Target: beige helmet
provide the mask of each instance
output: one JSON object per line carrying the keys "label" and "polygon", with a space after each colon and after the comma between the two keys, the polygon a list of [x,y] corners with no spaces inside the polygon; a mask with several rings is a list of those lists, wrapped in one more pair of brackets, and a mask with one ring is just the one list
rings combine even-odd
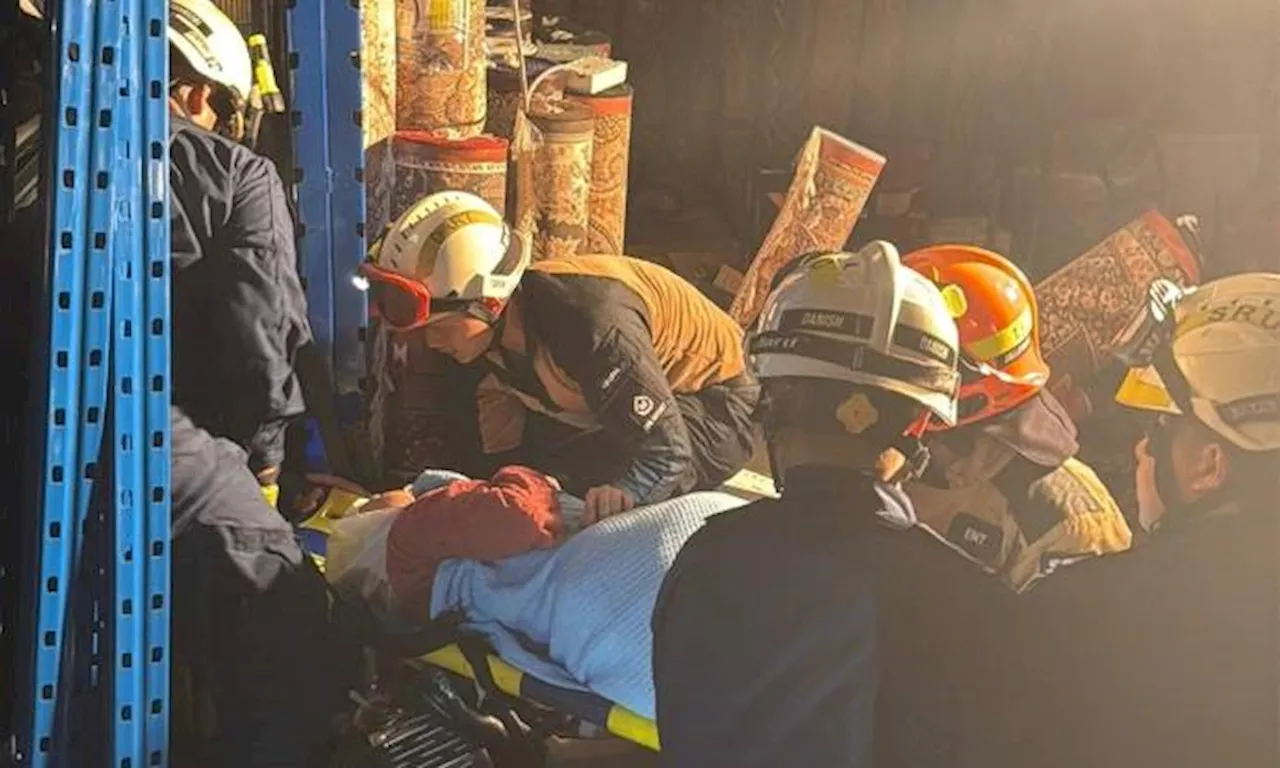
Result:
{"label": "beige helmet", "polygon": [[517,288],[530,260],[530,251],[524,240],[507,225],[494,207],[476,195],[456,190],[428,195],[399,217],[372,251],[362,271],[375,285],[375,308],[391,326],[406,329],[425,325],[440,312],[469,311],[484,319],[493,320]]}
{"label": "beige helmet", "polygon": [[1245,451],[1258,452],[1280,450],[1280,274],[1254,273],[1229,276],[1194,289],[1181,289],[1163,280],[1153,285],[1148,313],[1130,329],[1122,349],[1122,358],[1133,366],[1117,392],[1116,399],[1122,405],[1149,411],[1193,416],[1219,435]]}
{"label": "beige helmet", "polygon": [[886,242],[873,242],[855,254],[843,253],[816,254],[803,258],[781,276],[768,297],[749,348],[754,373],[761,381],[786,377],[829,379],[886,390],[916,401],[949,425],[956,423],[959,343],[957,327],[938,288],[926,278],[901,264],[896,247]]}

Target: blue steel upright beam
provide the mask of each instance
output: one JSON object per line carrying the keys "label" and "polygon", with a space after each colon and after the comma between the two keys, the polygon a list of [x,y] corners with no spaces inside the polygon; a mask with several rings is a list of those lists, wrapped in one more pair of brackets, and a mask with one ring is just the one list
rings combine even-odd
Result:
{"label": "blue steel upright beam", "polygon": [[34,611],[34,624],[23,633],[20,663],[30,671],[17,704],[13,756],[18,764],[45,768],[59,760],[58,714],[70,698],[70,685],[63,685],[62,663],[71,627],[68,596],[72,590],[73,564],[79,557],[80,531],[76,525],[76,498],[79,487],[80,387],[89,180],[90,104],[95,17],[92,0],[65,0],[57,5],[52,25],[53,45],[50,109],[44,124],[50,127],[47,195],[50,209],[47,340],[48,353],[45,428],[36,503],[38,554],[31,572],[36,577],[28,592]]}
{"label": "blue steel upright beam", "polygon": [[365,258],[364,228],[366,199],[363,171],[364,150],[362,116],[361,31],[359,4],[348,0],[322,0],[327,24],[324,75],[327,81],[329,160],[333,180],[330,199],[331,259],[334,311],[334,337],[333,366],[336,390],[344,420],[358,419],[363,405],[361,383],[365,375],[364,337],[368,314],[366,293],[356,286],[357,267]]}
{"label": "blue steel upright beam", "polygon": [[170,443],[170,313],[171,307],[170,282],[169,139],[170,119],[168,103],[169,64],[167,34],[169,0],[142,0],[141,25],[135,25],[135,32],[146,36],[142,44],[143,114],[143,139],[145,143],[143,190],[146,223],[143,227],[145,272],[143,290],[146,321],[144,359],[146,402],[145,421],[145,513],[146,561],[145,584],[148,598],[145,608],[145,694],[147,698],[145,740],[148,766],[168,766],[170,710],[170,576],[171,572]]}
{"label": "blue steel upright beam", "polygon": [[288,12],[289,63],[292,82],[291,121],[294,129],[295,183],[298,211],[301,220],[300,255],[300,273],[305,282],[309,321],[317,345],[327,360],[333,361],[335,334],[334,292],[332,265],[333,241],[330,200],[333,189],[333,175],[329,153],[329,100],[325,68],[329,61],[327,20],[328,0],[289,1]]}
{"label": "blue steel upright beam", "polygon": [[104,667],[110,672],[109,749],[113,766],[143,765],[144,729],[147,723],[142,706],[145,668],[143,650],[145,555],[144,535],[146,494],[144,487],[146,436],[143,431],[147,404],[144,370],[145,318],[143,288],[144,221],[142,191],[144,161],[141,62],[143,32],[140,0],[106,0],[100,7],[117,6],[113,11],[103,11],[100,18],[115,15],[114,27],[106,17],[100,27],[100,67],[110,66],[113,45],[116,72],[113,169],[110,184],[115,203],[114,231],[110,241],[114,287],[112,309],[111,402],[112,428],[110,493],[106,525],[110,593]]}

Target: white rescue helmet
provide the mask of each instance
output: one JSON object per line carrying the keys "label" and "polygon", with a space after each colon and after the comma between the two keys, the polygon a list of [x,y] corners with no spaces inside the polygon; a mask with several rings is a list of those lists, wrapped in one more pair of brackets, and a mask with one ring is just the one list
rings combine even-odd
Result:
{"label": "white rescue helmet", "polygon": [[253,84],[253,68],[246,41],[233,21],[209,0],[171,0],[167,40],[198,74],[233,91],[241,99],[248,100]]}
{"label": "white rescue helmet", "polygon": [[889,391],[915,401],[950,426],[956,422],[959,344],[957,327],[938,288],[926,278],[901,264],[897,249],[891,243],[876,241],[856,253],[813,254],[796,261],[780,275],[767,299],[749,349],[753,371],[761,381],[785,377],[828,379]]}
{"label": "white rescue helmet", "polygon": [[1223,278],[1193,289],[1180,290],[1170,284],[1152,290],[1154,305],[1148,311],[1149,327],[1162,329],[1162,335],[1144,345],[1128,338],[1130,349],[1141,348],[1143,353],[1124,355],[1133,366],[1117,392],[1116,402],[1129,407],[1162,413],[1192,416],[1229,442],[1248,452],[1280,451],[1280,274],[1248,273]]}
{"label": "white rescue helmet", "polygon": [[462,309],[466,304],[481,302],[494,306],[505,304],[517,288],[530,260],[530,249],[522,237],[505,223],[498,211],[481,197],[462,191],[447,191],[426,196],[398,218],[371,254],[368,275],[376,279],[379,272],[389,273],[423,286],[435,313],[451,307]]}

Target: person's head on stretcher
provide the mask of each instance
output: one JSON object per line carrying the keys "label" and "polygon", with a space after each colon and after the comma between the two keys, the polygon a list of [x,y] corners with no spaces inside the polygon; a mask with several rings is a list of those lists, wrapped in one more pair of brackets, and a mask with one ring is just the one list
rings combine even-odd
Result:
{"label": "person's head on stretcher", "polygon": [[776,483],[782,488],[792,470],[808,466],[847,468],[881,482],[898,482],[919,473],[928,455],[918,439],[935,419],[949,426],[956,418],[958,340],[956,327],[936,286],[902,265],[893,245],[876,241],[855,254],[826,253],[800,257],[777,277],[750,345],[751,360],[764,392],[761,412]]}
{"label": "person's head on stretcher", "polygon": [[504,222],[498,211],[480,197],[463,192],[450,191],[428,196],[402,215],[373,249],[361,272],[369,281],[372,311],[387,328],[400,333],[421,332],[427,345],[465,364],[475,361],[490,348],[501,329],[505,309],[530,261],[529,245]]}
{"label": "person's head on stretcher", "polygon": [[[562,491],[555,479],[527,467],[509,466],[498,470],[488,480],[475,480],[449,471],[427,470],[410,488],[387,491],[353,507],[337,524],[329,542],[326,574],[332,583],[341,583],[347,575],[360,572],[384,575],[371,581],[390,588],[390,595],[381,590],[361,596],[411,620],[428,604],[436,570],[442,562],[456,558],[492,562],[534,550],[554,547],[583,526],[583,503]],[[347,588],[363,592],[368,584],[354,584]]]}

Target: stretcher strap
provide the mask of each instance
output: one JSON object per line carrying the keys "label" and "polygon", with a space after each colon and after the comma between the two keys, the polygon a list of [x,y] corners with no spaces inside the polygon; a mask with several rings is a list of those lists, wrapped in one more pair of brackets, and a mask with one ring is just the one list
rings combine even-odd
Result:
{"label": "stretcher strap", "polygon": [[[488,655],[488,670],[492,677],[493,685],[502,692],[576,717],[604,728],[613,735],[654,751],[659,750],[659,738],[656,725],[653,721],[592,693],[565,689],[545,682],[524,673],[496,656]],[[417,665],[431,665],[471,680],[477,680],[472,665],[458,645],[450,645],[420,657],[411,663]]]}

